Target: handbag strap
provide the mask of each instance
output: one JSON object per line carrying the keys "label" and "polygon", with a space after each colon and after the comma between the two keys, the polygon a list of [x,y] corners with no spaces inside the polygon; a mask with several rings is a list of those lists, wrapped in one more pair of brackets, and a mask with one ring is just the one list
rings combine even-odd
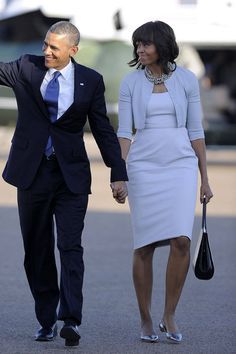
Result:
{"label": "handbag strap", "polygon": [[206,200],[205,195],[203,201],[202,217],[202,229],[205,234],[207,232],[206,219]]}

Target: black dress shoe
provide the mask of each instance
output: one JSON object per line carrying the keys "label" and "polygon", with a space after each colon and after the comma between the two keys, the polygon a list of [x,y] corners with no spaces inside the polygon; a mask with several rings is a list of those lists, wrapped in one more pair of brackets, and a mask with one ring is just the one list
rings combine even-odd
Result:
{"label": "black dress shoe", "polygon": [[47,327],[49,328],[42,327],[39,329],[35,336],[35,341],[52,341],[57,335],[57,326],[56,324],[52,327]]}
{"label": "black dress shoe", "polygon": [[79,330],[79,326],[75,324],[67,324],[65,323],[60,332],[60,336],[65,339],[65,346],[78,346],[79,344],[80,337]]}

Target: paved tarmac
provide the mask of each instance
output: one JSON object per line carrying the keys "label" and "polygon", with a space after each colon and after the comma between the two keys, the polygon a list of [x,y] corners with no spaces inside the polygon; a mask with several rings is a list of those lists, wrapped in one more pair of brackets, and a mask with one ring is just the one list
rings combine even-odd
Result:
{"label": "paved tarmac", "polygon": [[[196,280],[191,267],[188,275],[177,313],[177,321],[185,339],[178,345],[169,344],[162,333],[157,344],[148,344],[139,342],[139,315],[132,283],[131,267],[132,263],[132,239],[128,205],[117,205],[111,197],[109,185],[109,170],[102,164],[95,146],[90,136],[86,136],[93,176],[93,193],[90,200],[83,237],[85,268],[83,323],[81,327],[81,337],[80,346],[75,349],[65,349],[63,340],[59,337],[53,343],[38,343],[33,340],[33,336],[38,327],[34,314],[34,306],[23,269],[23,249],[19,227],[14,188],[1,181],[0,186],[0,238],[1,242],[0,255],[0,353],[5,354],[67,353],[98,354],[180,353],[187,354],[236,354],[236,259],[235,255],[236,249],[236,149],[222,149],[208,150],[209,174],[211,183],[215,196],[208,208],[208,230],[215,266],[215,274],[213,279],[209,281]],[[168,248],[161,248],[155,253],[154,266],[155,271],[152,309],[154,323],[156,328],[161,317],[164,299],[165,270],[168,254]],[[11,134],[10,130],[0,130],[0,173],[4,166]],[[193,252],[200,229],[200,207],[198,202],[193,233],[192,250]]]}

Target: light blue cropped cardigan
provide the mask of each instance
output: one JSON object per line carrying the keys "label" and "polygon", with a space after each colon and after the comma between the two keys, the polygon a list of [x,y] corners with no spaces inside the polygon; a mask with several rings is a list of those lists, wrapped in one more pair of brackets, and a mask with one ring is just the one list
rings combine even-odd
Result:
{"label": "light blue cropped cardigan", "polygon": [[[186,127],[187,129],[190,141],[202,138],[204,138],[204,131],[202,125],[202,109],[200,101],[199,86],[196,76],[190,71],[178,66],[169,79],[165,80],[165,85],[173,102],[176,114],[178,128]],[[153,89],[153,85],[145,76],[144,70],[139,69],[128,74],[121,82],[119,98],[119,106],[118,110],[119,114],[119,124],[117,136],[132,140],[133,127],[138,130],[143,129],[145,125],[146,112],[147,104],[152,93]]]}

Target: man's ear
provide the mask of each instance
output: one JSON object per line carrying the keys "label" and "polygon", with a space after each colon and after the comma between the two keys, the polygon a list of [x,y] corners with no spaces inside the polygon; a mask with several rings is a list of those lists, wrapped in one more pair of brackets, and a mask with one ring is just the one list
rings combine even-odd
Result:
{"label": "man's ear", "polygon": [[73,57],[76,55],[79,50],[79,46],[74,46],[70,48],[70,56]]}

